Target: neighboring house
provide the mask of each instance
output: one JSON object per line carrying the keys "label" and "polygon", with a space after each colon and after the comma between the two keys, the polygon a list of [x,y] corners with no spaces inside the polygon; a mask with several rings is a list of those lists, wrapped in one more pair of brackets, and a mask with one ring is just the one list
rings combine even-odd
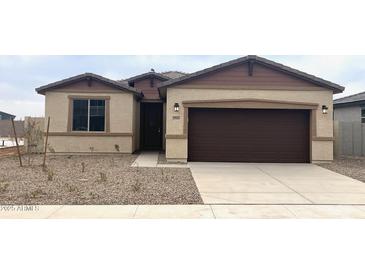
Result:
{"label": "neighboring house", "polygon": [[334,107],[334,120],[338,121],[349,122],[360,122],[365,123],[365,92],[364,92],[338,99],[333,101]]}
{"label": "neighboring house", "polygon": [[50,117],[49,143],[56,152],[65,153],[107,153],[115,152],[132,153],[138,150],[165,150],[168,162],[205,161],[260,162],[313,162],[333,159],[333,144],[332,97],[334,93],[342,93],[344,87],[257,56],[247,56],[187,75],[176,73],[161,74],[153,71],[121,81],[114,81],[91,73],[87,73],[37,88],[37,93],[45,95],[45,118]]}
{"label": "neighboring house", "polygon": [[0,111],[0,120],[8,120],[15,119],[16,116],[11,114],[10,114]]}
{"label": "neighboring house", "polygon": [[[11,121],[9,120],[1,120],[0,123],[0,137],[6,138],[7,137],[13,138],[14,136],[14,132]],[[17,136],[17,137],[22,138],[24,137],[24,121],[14,121],[15,128]]]}

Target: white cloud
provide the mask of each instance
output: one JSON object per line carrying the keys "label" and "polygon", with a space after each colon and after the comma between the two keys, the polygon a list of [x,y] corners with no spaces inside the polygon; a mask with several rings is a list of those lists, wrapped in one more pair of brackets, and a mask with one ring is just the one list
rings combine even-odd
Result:
{"label": "white cloud", "polygon": [[0,100],[0,110],[8,113],[16,115],[16,120],[22,119],[26,116],[39,117],[43,117],[44,115],[44,100],[42,101],[30,101],[8,100]]}

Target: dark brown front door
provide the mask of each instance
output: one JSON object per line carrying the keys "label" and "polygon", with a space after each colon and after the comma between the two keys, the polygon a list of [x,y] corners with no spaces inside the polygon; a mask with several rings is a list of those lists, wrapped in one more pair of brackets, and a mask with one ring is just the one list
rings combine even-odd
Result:
{"label": "dark brown front door", "polygon": [[298,163],[309,162],[309,111],[305,110],[250,109],[209,109],[189,108],[189,115],[188,138],[188,161],[195,161],[260,162],[293,163]]}
{"label": "dark brown front door", "polygon": [[162,148],[162,103],[141,103],[141,149],[152,150],[161,150]]}

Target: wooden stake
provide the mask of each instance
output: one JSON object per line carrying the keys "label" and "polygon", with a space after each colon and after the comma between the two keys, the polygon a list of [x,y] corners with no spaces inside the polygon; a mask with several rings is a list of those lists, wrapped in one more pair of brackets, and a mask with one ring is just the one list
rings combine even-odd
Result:
{"label": "wooden stake", "polygon": [[43,166],[44,168],[45,166],[46,160],[46,156],[48,143],[49,125],[50,127],[50,117],[48,117],[47,129],[46,133],[46,137],[44,151]]}
{"label": "wooden stake", "polygon": [[14,121],[13,117],[11,120],[12,121],[12,125],[15,139],[17,150],[18,155],[20,164],[20,167],[24,166],[22,165],[22,161],[20,151],[18,142],[16,132]]}

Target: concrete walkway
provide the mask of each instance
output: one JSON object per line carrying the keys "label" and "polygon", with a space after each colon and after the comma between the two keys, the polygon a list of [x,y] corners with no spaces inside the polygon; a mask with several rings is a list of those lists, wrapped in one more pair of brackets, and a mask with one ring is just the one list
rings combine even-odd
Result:
{"label": "concrete walkway", "polygon": [[17,206],[1,206],[0,213],[0,219],[61,219],[84,218],[92,219],[99,218],[156,219],[172,219],[176,218],[183,219],[223,219],[227,218],[270,219],[295,218],[365,218],[365,206],[343,205],[107,205],[83,206],[76,205],[74,206],[33,206],[32,211],[29,206],[20,210]]}
{"label": "concrete walkway", "polygon": [[153,151],[143,151],[143,153],[142,151],[134,162],[133,161],[132,167],[157,167],[158,159],[159,152]]}
{"label": "concrete walkway", "polygon": [[207,204],[335,204],[365,204],[365,183],[331,171],[312,164],[264,164],[242,163],[201,163],[193,162],[188,164],[191,170],[192,174],[203,200]]}
{"label": "concrete walkway", "polygon": [[158,161],[159,152],[157,151],[142,151],[137,158],[132,164],[131,166],[134,167],[158,167],[163,168],[161,167],[174,168],[189,168],[187,164],[182,164],[184,163],[178,164],[159,164]]}

